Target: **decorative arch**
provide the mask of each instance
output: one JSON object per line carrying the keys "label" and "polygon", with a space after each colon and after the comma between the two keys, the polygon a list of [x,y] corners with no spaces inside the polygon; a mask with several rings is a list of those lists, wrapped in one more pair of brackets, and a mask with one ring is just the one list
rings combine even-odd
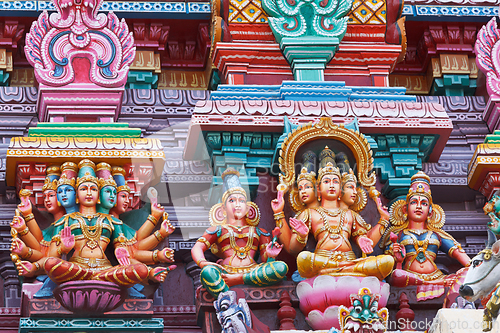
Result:
{"label": "decorative arch", "polygon": [[[341,124],[334,124],[330,117],[322,117],[318,123],[314,124],[310,123],[299,127],[291,132],[282,144],[279,158],[280,176],[280,183],[283,183],[288,189],[292,189],[296,178],[295,169],[295,162],[296,154],[303,145],[309,142],[320,139],[331,139],[339,141],[348,147],[354,155],[357,165],[357,177],[359,182],[363,187],[368,188],[375,185],[376,180],[376,176],[373,170],[373,153],[367,140],[361,132],[347,129]],[[295,206],[293,201],[291,206]]]}

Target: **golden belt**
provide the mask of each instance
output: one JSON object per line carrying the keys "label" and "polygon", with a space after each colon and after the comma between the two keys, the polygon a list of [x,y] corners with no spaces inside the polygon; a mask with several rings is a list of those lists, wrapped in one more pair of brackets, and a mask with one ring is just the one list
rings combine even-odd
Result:
{"label": "golden belt", "polygon": [[222,265],[227,272],[231,274],[240,274],[247,273],[251,271],[256,268],[259,264],[255,263],[247,266],[235,267],[228,265]]}
{"label": "golden belt", "polygon": [[317,255],[321,256],[326,257],[330,260],[337,262],[341,262],[350,261],[357,259],[356,256],[352,250],[346,251],[345,252],[341,251],[332,251],[320,249],[316,249],[314,253]]}
{"label": "golden belt", "polygon": [[437,268],[434,272],[425,274],[418,273],[413,271],[409,270],[408,271],[416,275],[422,279],[426,281],[433,281],[445,276],[443,272],[438,269]]}
{"label": "golden belt", "polygon": [[99,271],[107,269],[111,267],[112,267],[110,261],[106,259],[92,258],[85,258],[77,256],[74,256],[68,261],[76,263],[84,268],[86,268],[93,271]]}

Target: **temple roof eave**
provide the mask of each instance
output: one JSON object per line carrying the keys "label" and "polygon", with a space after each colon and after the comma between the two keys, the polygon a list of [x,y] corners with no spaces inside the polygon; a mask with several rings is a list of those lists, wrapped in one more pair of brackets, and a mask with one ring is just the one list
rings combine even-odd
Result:
{"label": "temple roof eave", "polygon": [[331,117],[334,123],[346,124],[357,118],[360,132],[371,135],[382,134],[421,134],[434,135],[437,139],[433,149],[428,158],[428,162],[437,162],[453,129],[453,123],[441,105],[436,103],[418,103],[412,102],[374,101],[337,102],[325,101],[239,100],[198,102],[191,121],[183,157],[187,160],[196,159],[197,149],[201,133],[209,131],[270,132],[284,132],[285,115],[293,125],[299,125],[318,122],[321,117]]}

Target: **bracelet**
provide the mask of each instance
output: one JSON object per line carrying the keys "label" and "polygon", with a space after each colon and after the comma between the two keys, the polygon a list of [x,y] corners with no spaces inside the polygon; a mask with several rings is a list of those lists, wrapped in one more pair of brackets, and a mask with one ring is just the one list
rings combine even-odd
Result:
{"label": "bracelet", "polygon": [[282,212],[276,213],[274,215],[274,220],[279,220],[286,217],[285,216],[285,215],[283,211]]}
{"label": "bracelet", "polygon": [[152,258],[154,263],[158,263],[159,262],[158,255],[159,250],[154,250],[152,254]]}
{"label": "bracelet", "polygon": [[379,228],[380,235],[383,235],[385,232],[387,228],[390,224],[391,223],[387,220],[381,219],[378,222],[379,226],[380,224],[381,226],[380,230]]}
{"label": "bracelet", "polygon": [[27,222],[28,222],[34,219],[34,215],[35,214],[31,213],[29,214],[24,217],[26,223]]}
{"label": "bracelet", "polygon": [[390,222],[389,221],[384,219],[380,219],[378,222],[378,224],[379,224],[385,228],[387,228],[390,224]]}
{"label": "bracelet", "polygon": [[152,215],[150,214],[147,219],[149,221],[155,226],[158,224],[158,220]]}
{"label": "bracelet", "polygon": [[200,266],[200,263],[206,261],[208,261],[204,258],[200,258],[202,259],[198,259],[196,262],[197,265]]}
{"label": "bracelet", "polygon": [[211,247],[211,245],[205,237],[202,236],[196,241],[202,243],[206,245],[207,249]]}
{"label": "bracelet", "polygon": [[292,233],[296,234],[296,239],[300,244],[305,245],[306,245],[308,239],[308,235],[305,236],[307,237],[303,237],[294,229],[292,229]]}
{"label": "bracelet", "polygon": [[35,266],[37,271],[40,270],[40,264],[38,262],[34,262],[34,266]]}
{"label": "bracelet", "polygon": [[62,252],[61,247],[58,247],[57,249],[57,253],[61,256],[62,256]]}
{"label": "bracelet", "polygon": [[22,258],[24,259],[28,259],[32,256],[33,252],[32,248],[28,247],[28,251],[27,255]]}
{"label": "bracelet", "polygon": [[26,228],[21,231],[18,231],[18,235],[21,236],[26,236],[24,235],[28,234],[29,230],[27,226]]}
{"label": "bracelet", "polygon": [[154,232],[154,235],[159,242],[163,241],[166,238],[162,236],[159,230],[158,230]]}
{"label": "bracelet", "polygon": [[274,213],[274,219],[276,222],[276,226],[281,229],[283,225],[283,220],[285,217],[285,216],[284,212]]}

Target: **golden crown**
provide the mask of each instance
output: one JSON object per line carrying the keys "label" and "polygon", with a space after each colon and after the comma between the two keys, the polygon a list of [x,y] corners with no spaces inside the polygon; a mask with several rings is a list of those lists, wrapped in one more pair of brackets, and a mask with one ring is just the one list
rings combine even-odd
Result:
{"label": "golden crown", "polygon": [[52,182],[49,178],[46,178],[44,182],[44,184],[42,188],[42,192],[46,191],[47,190],[52,190],[56,191],[57,190],[58,182],[55,178]]}
{"label": "golden crown", "polygon": [[432,205],[432,198],[430,186],[430,177],[423,172],[420,171],[411,177],[411,184],[406,198],[407,202],[409,201],[412,196],[416,195],[420,195],[426,197]]}
{"label": "golden crown", "polygon": [[334,165],[330,162],[328,162],[325,167],[321,168],[320,169],[318,173],[318,181],[322,181],[320,180],[326,175],[334,175],[341,179],[341,176],[339,168],[332,166]]}
{"label": "golden crown", "polygon": [[48,167],[47,166],[46,172],[47,176],[51,175],[55,175],[60,176],[61,172],[60,171],[60,167],[57,165],[53,165]]}
{"label": "golden crown", "polygon": [[352,182],[357,183],[357,179],[352,169],[349,169],[349,172],[343,172],[341,180],[342,186],[348,182]]}
{"label": "golden crown", "polygon": [[316,182],[316,176],[315,172],[312,171],[310,172],[307,171],[307,168],[303,167],[301,170],[301,171],[297,178],[297,186],[301,180],[307,180],[314,184],[315,186]]}
{"label": "golden crown", "polygon": [[100,163],[96,166],[96,171],[99,171],[103,169],[111,171],[112,170],[110,165],[108,163],[102,162]]}
{"label": "golden crown", "polygon": [[116,182],[115,181],[112,176],[109,176],[107,179],[101,178],[98,179],[98,184],[100,190],[106,186],[112,186],[116,188],[117,186]]}
{"label": "golden crown", "polygon": [[85,172],[85,174],[83,177],[79,177],[77,181],[77,188],[83,183],[88,182],[92,182],[99,186],[99,180],[89,172]]}
{"label": "golden crown", "polygon": [[69,185],[75,188],[75,179],[73,178],[67,178],[66,174],[63,174],[59,179],[57,182],[57,187],[61,186],[62,185]]}
{"label": "golden crown", "polygon": [[126,172],[123,168],[118,166],[114,166],[113,168],[112,166],[112,172],[113,176],[115,174],[120,174],[124,176],[125,178]]}
{"label": "golden crown", "polygon": [[123,186],[119,186],[117,189],[118,194],[120,192],[125,191],[129,193],[131,192],[131,190],[129,186],[127,185],[121,185]]}

